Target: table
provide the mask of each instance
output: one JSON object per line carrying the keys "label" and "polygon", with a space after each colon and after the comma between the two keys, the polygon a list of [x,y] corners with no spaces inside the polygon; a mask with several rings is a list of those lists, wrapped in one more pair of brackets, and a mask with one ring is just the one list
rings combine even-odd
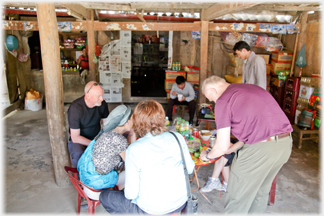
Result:
{"label": "table", "polygon": [[[219,157],[215,160],[211,160],[207,163],[202,163],[199,159],[197,163],[195,163],[194,171],[194,175],[190,181],[191,182],[194,180],[192,179],[196,179],[197,187],[198,188],[191,190],[194,191],[199,190],[200,193],[208,202],[210,205],[211,203],[207,197],[198,189],[200,189],[200,186],[198,176],[197,174],[200,168],[200,167],[208,165],[214,163],[222,157]],[[206,146],[209,147],[209,141],[207,140],[208,141],[201,140],[202,144],[202,146]]]}
{"label": "table", "polygon": [[[319,130],[313,129],[315,130],[306,130],[300,129],[296,124],[292,125],[293,129],[293,132],[297,133],[298,135],[299,133],[298,146],[299,150],[302,146],[302,142],[303,140],[316,139],[320,140],[319,137]],[[304,134],[308,134],[311,136],[309,137],[303,137]],[[313,133],[315,135],[317,135],[312,137]]]}

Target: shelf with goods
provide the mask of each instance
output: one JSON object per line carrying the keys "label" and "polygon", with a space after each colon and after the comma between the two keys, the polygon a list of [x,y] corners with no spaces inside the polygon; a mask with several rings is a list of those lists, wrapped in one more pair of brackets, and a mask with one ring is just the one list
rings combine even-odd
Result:
{"label": "shelf with goods", "polygon": [[64,63],[66,59],[69,63],[68,67],[72,67],[73,69],[77,67],[76,63],[79,56],[82,55],[82,50],[85,45],[86,47],[86,43],[87,33],[82,33],[72,32],[74,33],[68,32],[59,32],[60,47],[61,57],[61,67],[64,67]]}

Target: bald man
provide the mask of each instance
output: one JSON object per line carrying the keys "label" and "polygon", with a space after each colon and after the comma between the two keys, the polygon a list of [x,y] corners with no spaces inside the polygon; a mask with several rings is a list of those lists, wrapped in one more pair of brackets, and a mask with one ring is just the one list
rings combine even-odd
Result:
{"label": "bald man", "polygon": [[73,166],[76,168],[78,163],[79,159],[89,144],[95,137],[99,132],[101,128],[100,120],[105,121],[109,113],[108,107],[107,103],[103,99],[103,89],[96,81],[91,81],[86,84],[84,91],[85,95],[73,101],[71,105],[68,110],[68,119],[69,123],[70,139],[68,144],[68,148],[71,156]]}

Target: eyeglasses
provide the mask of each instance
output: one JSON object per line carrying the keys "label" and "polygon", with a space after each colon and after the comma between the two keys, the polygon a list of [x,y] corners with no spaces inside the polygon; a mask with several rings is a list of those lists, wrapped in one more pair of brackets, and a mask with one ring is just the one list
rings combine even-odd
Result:
{"label": "eyeglasses", "polygon": [[93,86],[97,86],[100,85],[96,82],[92,85],[91,86],[87,92],[88,94],[90,90]]}

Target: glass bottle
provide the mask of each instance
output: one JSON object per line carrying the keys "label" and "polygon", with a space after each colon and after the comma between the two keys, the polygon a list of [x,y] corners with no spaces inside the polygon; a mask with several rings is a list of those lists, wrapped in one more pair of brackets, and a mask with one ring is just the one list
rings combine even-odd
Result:
{"label": "glass bottle", "polygon": [[184,136],[184,132],[185,128],[183,123],[180,124],[179,133]]}
{"label": "glass bottle", "polygon": [[180,121],[177,121],[176,126],[175,124],[176,129],[176,133],[177,132],[181,131],[179,130],[180,126]]}

